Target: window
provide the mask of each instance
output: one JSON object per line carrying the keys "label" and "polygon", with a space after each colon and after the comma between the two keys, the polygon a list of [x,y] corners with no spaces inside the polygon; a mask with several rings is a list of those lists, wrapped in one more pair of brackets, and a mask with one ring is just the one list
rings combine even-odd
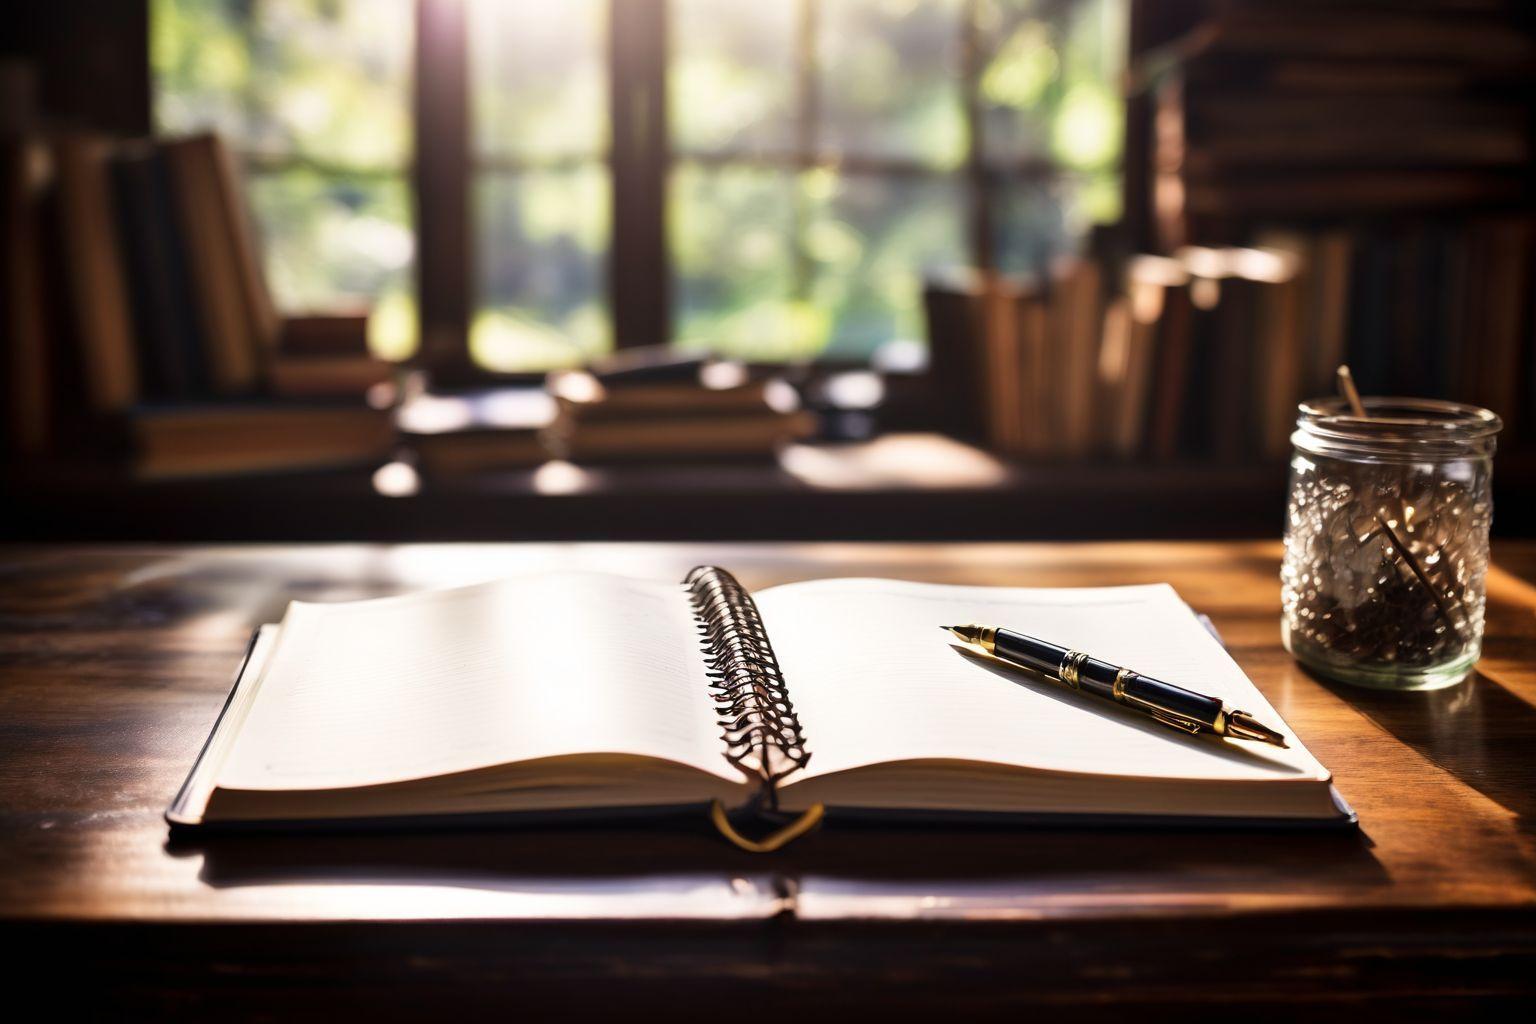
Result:
{"label": "window", "polygon": [[[474,363],[494,371],[524,371],[574,363],[616,345],[659,336],[756,360],[865,358],[885,341],[922,338],[920,284],[926,271],[964,263],[1026,271],[1075,242],[1091,224],[1117,218],[1125,0],[416,0],[423,8],[462,7],[458,41],[412,49],[420,12],[413,0],[154,0],[157,119],[168,130],[215,126],[246,156],[275,292],[288,308],[376,299],[375,345],[400,357],[415,346],[412,210],[463,210],[468,222],[447,233],[470,253],[460,328]],[[411,202],[411,148],[462,154],[462,205]],[[468,117],[409,126],[411,81],[461,77]],[[642,103],[649,82],[664,90],[665,104]]]}
{"label": "window", "polygon": [[416,348],[416,305],[412,280],[413,232],[407,174],[412,145],[409,109],[412,0],[154,0],[151,12],[151,49],[157,128],[169,132],[216,129],[243,159],[251,204],[263,237],[268,281],[280,307],[290,311],[370,306],[370,345],[389,358],[407,358]]}
{"label": "window", "polygon": [[606,48],[606,0],[561,0],[555,3],[470,0],[467,20],[472,170],[470,194],[476,292],[468,342],[475,363],[506,372],[578,363],[611,347],[613,334],[606,297],[605,260],[610,238]]}

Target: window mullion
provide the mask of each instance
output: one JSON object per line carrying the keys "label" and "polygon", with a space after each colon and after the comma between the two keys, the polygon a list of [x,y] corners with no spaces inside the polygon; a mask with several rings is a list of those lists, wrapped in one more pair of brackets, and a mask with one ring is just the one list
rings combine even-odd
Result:
{"label": "window mullion", "polygon": [[418,359],[444,380],[472,374],[467,346],[473,274],[470,240],[469,165],[469,105],[466,6],[456,0],[418,0],[414,89],[415,155],[412,174],[417,240],[416,272],[420,307],[421,343]]}
{"label": "window mullion", "polygon": [[667,0],[609,0],[609,46],[611,142],[612,236],[609,258],[609,289],[616,347],[660,344],[670,340],[670,288],[665,235],[665,193],[669,156],[666,79],[668,20]]}
{"label": "window mullion", "polygon": [[968,179],[967,198],[969,210],[969,229],[972,258],[976,267],[983,270],[993,269],[995,262],[992,231],[993,182],[987,172],[985,157],[984,119],[980,93],[980,80],[985,64],[985,54],[981,36],[981,0],[967,0],[962,11],[961,40],[963,102],[968,141],[966,167]]}
{"label": "window mullion", "polygon": [[796,130],[796,158],[791,183],[793,201],[791,205],[793,221],[790,225],[794,298],[802,300],[808,298],[814,269],[805,237],[814,212],[802,178],[803,172],[819,165],[818,142],[821,113],[821,102],[817,46],[819,0],[799,0],[796,47],[799,92]]}

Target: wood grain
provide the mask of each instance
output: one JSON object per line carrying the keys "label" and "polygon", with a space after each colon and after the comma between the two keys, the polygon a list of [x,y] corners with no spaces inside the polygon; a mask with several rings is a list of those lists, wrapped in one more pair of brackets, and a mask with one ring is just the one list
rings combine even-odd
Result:
{"label": "wood grain", "polygon": [[[324,1013],[341,1004],[393,1017],[447,1004],[468,1010],[546,1005],[597,1012],[613,997],[660,1009],[681,994],[793,1008],[814,997],[825,1009],[876,996],[892,1016],[1063,1008],[1111,1018],[1132,1005],[1195,1010],[1240,995],[1273,1013],[1353,1014],[1367,995],[1410,1018],[1531,996],[1536,950],[1536,544],[1496,546],[1484,660],[1471,681],[1440,693],[1387,695],[1324,683],[1293,663],[1278,644],[1278,544],[615,544],[12,548],[0,552],[0,932],[24,940],[23,971],[90,974],[92,999],[146,1013]],[[217,714],[251,627],[278,618],[288,599],[346,600],[561,566],[675,577],[702,561],[727,565],[751,587],[821,576],[875,575],[960,583],[1045,586],[1171,581],[1191,604],[1211,616],[1239,662],[1326,766],[1361,817],[1361,831],[1344,835],[1060,829],[899,830],[832,824],[780,855],[757,859],[728,849],[697,822],[660,829],[600,828],[404,836],[233,839],[173,845],[160,817]]]}

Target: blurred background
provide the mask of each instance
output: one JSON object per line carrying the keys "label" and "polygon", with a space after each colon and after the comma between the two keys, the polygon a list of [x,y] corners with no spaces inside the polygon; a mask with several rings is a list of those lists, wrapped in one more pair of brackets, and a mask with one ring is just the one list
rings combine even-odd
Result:
{"label": "blurred background", "polygon": [[1529,11],[1510,0],[151,0],[23,3],[0,26],[4,422],[3,521],[5,539],[1057,538],[1278,535],[1296,402],[1331,391],[1334,367],[1348,361],[1366,393],[1428,395],[1487,405],[1506,420],[1495,472],[1496,534],[1536,532],[1536,224],[1531,166],[1536,39]]}

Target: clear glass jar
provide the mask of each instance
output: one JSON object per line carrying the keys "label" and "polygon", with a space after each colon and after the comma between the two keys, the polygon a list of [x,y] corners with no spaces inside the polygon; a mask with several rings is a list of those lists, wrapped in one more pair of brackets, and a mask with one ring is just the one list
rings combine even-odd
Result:
{"label": "clear glass jar", "polygon": [[1295,434],[1282,572],[1283,638],[1287,648],[1301,663],[1330,678],[1371,687],[1407,690],[1433,689],[1461,682],[1479,657],[1482,640],[1491,517],[1491,463],[1501,419],[1486,409],[1428,399],[1366,398],[1366,419],[1352,415],[1344,399],[1323,399],[1301,404]]}

